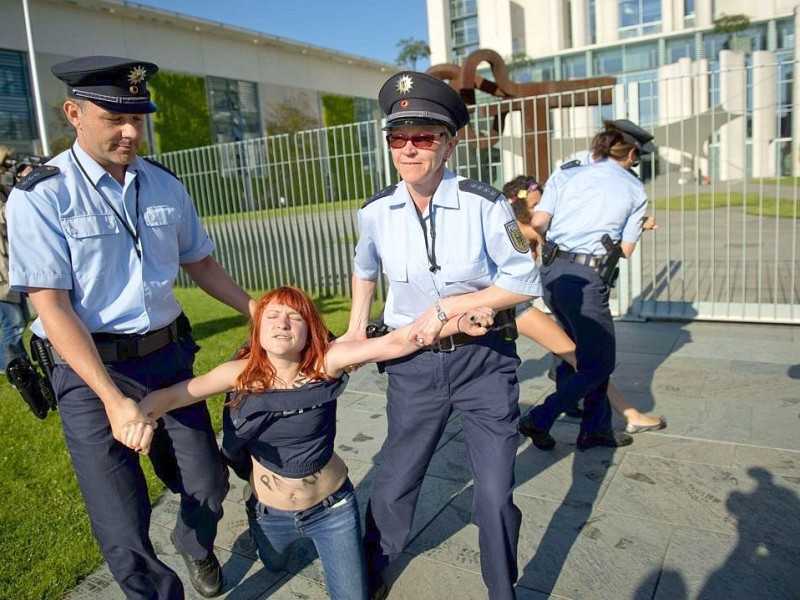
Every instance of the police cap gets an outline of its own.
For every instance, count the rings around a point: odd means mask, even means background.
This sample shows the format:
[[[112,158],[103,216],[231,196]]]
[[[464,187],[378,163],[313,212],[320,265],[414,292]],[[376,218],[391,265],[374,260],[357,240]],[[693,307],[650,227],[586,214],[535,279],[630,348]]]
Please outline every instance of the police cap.
[[[56,64],[50,70],[57,78],[66,83],[69,97],[88,100],[109,111],[136,114],[154,113],[158,108],[151,100],[147,82],[158,70],[158,66],[152,63],[111,56],[88,56]]]
[[[652,141],[655,138],[653,134],[635,124],[631,121],[627,119],[620,119],[607,121],[623,134],[625,141],[631,144],[638,149],[639,154],[647,154],[651,153],[655,150],[655,146]]]
[[[387,118],[386,129],[408,125],[445,125],[453,135],[470,121],[466,105],[458,93],[449,85],[443,81],[424,73],[412,71],[405,71],[393,75],[382,87],[378,96],[380,105]]]

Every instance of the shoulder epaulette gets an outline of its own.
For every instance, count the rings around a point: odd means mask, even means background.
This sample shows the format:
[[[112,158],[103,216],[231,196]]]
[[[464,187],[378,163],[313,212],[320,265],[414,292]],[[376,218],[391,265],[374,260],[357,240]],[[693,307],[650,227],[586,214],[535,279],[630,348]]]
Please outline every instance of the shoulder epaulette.
[[[379,199],[393,194],[397,187],[397,185],[391,185],[381,190],[366,200],[361,207],[362,208]]]
[[[492,202],[496,201],[498,198],[502,196],[502,192],[490,185],[476,180],[468,179],[464,179],[459,182],[459,189],[462,191],[472,193],[480,196]]]
[[[559,167],[563,170],[573,168],[581,165],[581,161],[579,159],[575,159],[564,164]]]
[[[16,183],[15,187],[24,191],[28,191],[41,181],[60,173],[60,169],[58,167],[51,165],[43,165],[33,170],[33,171]]]
[[[145,161],[159,168],[168,173],[177,179],[179,179],[177,175],[171,170],[161,163],[156,160],[149,157],[143,157]]]

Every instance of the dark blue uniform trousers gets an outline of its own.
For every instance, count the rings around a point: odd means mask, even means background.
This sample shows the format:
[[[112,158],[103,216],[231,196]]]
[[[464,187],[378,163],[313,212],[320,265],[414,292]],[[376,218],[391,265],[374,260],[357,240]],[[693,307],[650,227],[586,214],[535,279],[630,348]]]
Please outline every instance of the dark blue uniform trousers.
[[[530,414],[535,427],[548,432],[558,416],[564,411],[575,407],[580,399],[584,397],[584,414],[581,424],[581,433],[603,433],[611,431],[611,411],[607,393],[608,382],[615,365],[615,338],[613,321],[609,307],[609,288],[591,267],[556,258],[551,264],[541,269],[545,303],[564,328],[566,332],[576,345],[577,369],[573,372],[567,365],[559,368],[556,392],[545,399],[544,403],[535,407]]]
[[[514,599],[514,585],[517,579],[517,550],[521,513],[513,503],[514,467],[518,440],[517,427],[519,414],[517,369],[520,362],[513,343],[502,343],[498,332],[491,332],[480,341],[456,348],[453,352],[424,351],[387,363],[386,371],[389,375],[387,398],[388,435],[383,445],[367,512],[365,546],[372,585],[375,586],[380,571],[403,550],[409,538],[415,509],[423,479],[450,414],[454,408],[459,410],[467,447],[469,464],[474,478],[472,520],[478,526],[482,576],[492,599]]]
[[[63,430],[94,535],[113,575],[127,597],[134,599],[175,599],[184,597],[184,588],[176,573],[157,558],[149,537],[151,506],[138,454],[115,441],[102,403],[70,367],[57,365],[53,374],[53,385],[58,398]],[[205,402],[171,412],[160,421],[150,455],[156,473],[172,491],[182,496],[175,530],[176,540],[181,550],[198,559],[204,559],[212,549],[218,523],[223,514],[222,503],[227,491],[227,472],[222,463]],[[138,401],[148,392],[191,377],[196,345],[190,336],[142,358],[107,364],[111,377],[126,395]]]

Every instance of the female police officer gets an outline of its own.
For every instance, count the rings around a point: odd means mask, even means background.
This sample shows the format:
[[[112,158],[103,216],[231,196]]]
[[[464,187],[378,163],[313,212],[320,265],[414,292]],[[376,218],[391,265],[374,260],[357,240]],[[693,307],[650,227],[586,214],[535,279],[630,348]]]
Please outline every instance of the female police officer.
[[[603,130],[595,136],[592,145],[592,163],[586,166],[575,160],[566,164],[550,178],[542,200],[537,206],[532,221],[533,227],[548,240],[543,252],[542,276],[545,302],[576,344],[577,370],[557,384],[557,389],[520,421],[520,432],[531,437],[534,445],[543,450],[553,449],[555,442],[549,431],[558,416],[584,398],[584,412],[577,444],[582,449],[600,446],[615,447],[632,443],[630,435],[612,432],[607,386],[615,364],[615,340],[613,322],[609,307],[609,276],[607,250],[601,240],[605,234],[617,242],[624,258],[631,255],[639,238],[647,202],[642,183],[630,169],[638,163],[640,156],[653,151],[653,135],[627,120],[605,121]]]
[[[390,285],[384,316],[386,324],[394,328],[414,323],[408,335],[421,349],[411,356],[386,363],[388,436],[382,448],[367,515],[365,545],[373,590],[380,572],[402,550],[407,542],[422,481],[452,409],[459,409],[474,481],[473,520],[478,524],[482,574],[491,598],[513,598],[517,572],[516,551],[521,515],[512,498],[519,409],[516,370],[519,362],[513,341],[505,341],[496,328],[477,341],[460,335],[437,339],[444,323],[451,317],[481,306],[500,310],[541,294],[541,285],[527,243],[504,196],[491,186],[457,176],[444,166],[457,144],[456,132],[470,121],[465,104],[456,91],[438,79],[416,72],[400,72],[389,79],[379,93],[379,101],[387,117],[387,141],[401,181],[369,199],[358,213],[360,238],[356,249],[350,324],[345,338],[364,336],[381,263]]]

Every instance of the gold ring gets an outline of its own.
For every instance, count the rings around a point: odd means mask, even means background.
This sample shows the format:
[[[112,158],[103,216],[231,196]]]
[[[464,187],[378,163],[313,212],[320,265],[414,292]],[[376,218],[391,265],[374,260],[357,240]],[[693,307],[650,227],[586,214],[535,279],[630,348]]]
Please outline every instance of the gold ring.
[[[423,345],[424,343],[424,338],[420,336],[417,337],[417,342],[419,345]]]

